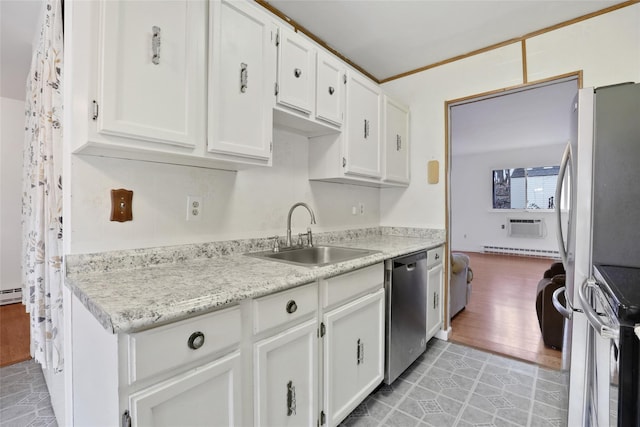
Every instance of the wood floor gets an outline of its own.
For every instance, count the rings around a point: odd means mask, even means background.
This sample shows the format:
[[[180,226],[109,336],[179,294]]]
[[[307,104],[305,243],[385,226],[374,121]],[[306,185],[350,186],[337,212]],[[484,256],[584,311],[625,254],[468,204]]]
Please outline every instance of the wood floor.
[[[452,333],[450,339],[455,342],[491,352],[506,355],[554,369],[561,369],[561,352],[547,347],[543,343],[537,320],[535,305],[537,283],[553,261],[546,259],[464,252],[470,257],[470,265],[474,274],[470,301],[466,308],[452,320]]]
[[[25,306],[20,303],[6,305],[0,306],[0,366],[5,366],[24,361],[30,359],[30,342],[29,315],[25,310]]]

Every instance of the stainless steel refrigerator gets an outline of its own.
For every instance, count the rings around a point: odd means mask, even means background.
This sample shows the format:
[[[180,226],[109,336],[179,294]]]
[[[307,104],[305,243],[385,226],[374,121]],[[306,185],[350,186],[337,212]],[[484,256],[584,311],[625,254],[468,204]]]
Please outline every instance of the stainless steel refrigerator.
[[[634,332],[635,321],[640,324],[640,211],[640,84],[622,84],[594,89],[581,89],[573,106],[572,135],[562,159],[556,195],[560,251],[566,271],[566,289],[560,289],[554,295],[554,305],[566,317],[563,348],[563,367],[570,370],[568,426],[638,425],[638,389],[640,362],[638,355],[638,339]],[[560,305],[559,297],[564,292],[567,306]],[[563,215],[562,207],[568,207],[568,212]]]

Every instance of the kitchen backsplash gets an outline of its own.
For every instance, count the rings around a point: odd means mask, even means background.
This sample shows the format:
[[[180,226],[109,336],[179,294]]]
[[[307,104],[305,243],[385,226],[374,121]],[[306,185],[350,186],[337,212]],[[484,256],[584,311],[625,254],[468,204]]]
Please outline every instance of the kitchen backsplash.
[[[271,248],[271,239],[265,238],[232,240],[162,247],[125,250],[85,254],[66,255],[65,262],[67,275],[78,273],[87,273],[139,268],[169,263],[173,263],[202,258],[213,258],[228,255],[266,250]],[[316,244],[331,244],[378,235],[387,235],[426,238],[430,237],[444,239],[446,232],[442,229],[432,229],[393,227],[373,227],[357,229],[319,233],[313,236]],[[281,244],[285,240],[284,236],[280,236]]]

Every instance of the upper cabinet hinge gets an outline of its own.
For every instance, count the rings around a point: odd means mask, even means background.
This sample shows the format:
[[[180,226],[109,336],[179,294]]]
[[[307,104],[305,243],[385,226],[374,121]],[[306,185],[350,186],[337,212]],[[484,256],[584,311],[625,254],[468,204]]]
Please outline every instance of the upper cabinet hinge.
[[[274,92],[276,96],[278,95],[279,91],[279,86],[277,82],[276,82],[274,86]]]
[[[270,153],[273,153],[273,143],[271,140],[270,145]]]
[[[279,46],[280,42],[280,35],[279,28],[276,32],[275,43],[276,46]]]
[[[320,330],[320,337],[324,337],[324,336],[326,332],[326,328],[324,323],[322,322],[321,321]]]
[[[342,166],[345,167],[346,167],[346,159],[347,158],[343,157],[342,162]]]
[[[345,73],[343,76],[343,83],[346,84],[347,82],[347,76]]]
[[[131,419],[130,414],[128,410],[125,410],[122,416],[121,423],[121,427],[131,427]]]
[[[93,100],[92,103],[93,112],[92,113],[92,120],[95,121],[97,120],[99,113],[99,106],[96,100]]]
[[[326,417],[324,411],[321,411],[320,416],[320,425],[324,425],[326,421]]]

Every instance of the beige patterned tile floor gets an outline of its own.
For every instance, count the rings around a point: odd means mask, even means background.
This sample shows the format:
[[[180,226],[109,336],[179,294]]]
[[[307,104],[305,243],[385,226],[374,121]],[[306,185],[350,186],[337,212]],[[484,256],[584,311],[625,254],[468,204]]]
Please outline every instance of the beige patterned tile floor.
[[[484,352],[453,343],[432,339],[428,344],[426,352],[391,385],[381,385],[343,421],[342,426],[457,427],[534,427],[567,425],[568,374]],[[0,427],[37,426],[57,426],[40,366],[32,360],[0,368]]]

